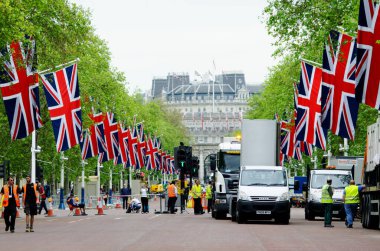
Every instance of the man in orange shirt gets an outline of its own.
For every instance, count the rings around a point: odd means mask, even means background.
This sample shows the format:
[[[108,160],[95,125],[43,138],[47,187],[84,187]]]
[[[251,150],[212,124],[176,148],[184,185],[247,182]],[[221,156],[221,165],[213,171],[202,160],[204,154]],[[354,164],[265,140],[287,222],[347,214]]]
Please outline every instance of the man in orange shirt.
[[[175,185],[175,181],[172,181],[170,185],[169,185],[167,190],[168,192],[168,207],[171,214],[175,214],[175,205],[177,198],[177,189]]]

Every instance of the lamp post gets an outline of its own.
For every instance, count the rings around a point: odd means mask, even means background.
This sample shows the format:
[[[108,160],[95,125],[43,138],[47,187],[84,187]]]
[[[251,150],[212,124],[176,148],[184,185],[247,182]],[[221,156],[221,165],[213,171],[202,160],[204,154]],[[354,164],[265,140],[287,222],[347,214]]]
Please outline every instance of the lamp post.
[[[66,157],[64,157],[64,152],[61,152],[61,157],[60,159],[62,163],[61,164],[61,171],[60,188],[60,203],[58,209],[64,210],[65,209],[64,200],[64,161],[68,160],[68,158]]]
[[[31,156],[31,182],[34,183],[36,182],[36,153],[40,153],[41,151],[41,147],[38,146],[36,141],[37,141],[36,137],[36,133],[35,129],[32,133],[32,139]]]
[[[81,191],[81,203],[84,204],[85,202],[85,184],[84,180],[85,172],[85,165],[89,164],[83,160],[81,161],[82,167],[82,182],[81,186],[82,184]]]

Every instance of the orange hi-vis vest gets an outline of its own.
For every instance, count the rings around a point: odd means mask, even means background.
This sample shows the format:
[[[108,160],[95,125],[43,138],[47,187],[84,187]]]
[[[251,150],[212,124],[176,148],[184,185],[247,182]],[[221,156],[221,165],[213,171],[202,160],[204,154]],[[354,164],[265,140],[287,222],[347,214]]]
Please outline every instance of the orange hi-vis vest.
[[[3,190],[4,188],[4,196],[3,203],[3,207],[7,207],[9,204],[9,187],[8,185],[4,185]],[[17,208],[18,207],[20,207],[20,204],[18,192],[17,185],[13,185],[13,193],[15,200]]]
[[[176,185],[172,184],[168,186],[168,197],[176,197],[175,192],[175,186]]]
[[[36,203],[39,203],[39,195],[37,191],[37,186],[38,185],[34,184],[34,190],[36,198]],[[26,195],[26,185],[24,185],[23,188],[24,193],[23,196],[23,203],[25,207]]]

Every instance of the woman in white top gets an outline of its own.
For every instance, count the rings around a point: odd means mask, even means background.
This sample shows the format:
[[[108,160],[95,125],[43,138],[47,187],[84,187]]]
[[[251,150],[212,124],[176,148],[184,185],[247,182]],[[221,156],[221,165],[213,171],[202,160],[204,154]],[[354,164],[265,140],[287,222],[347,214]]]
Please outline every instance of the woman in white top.
[[[148,189],[147,189],[145,184],[144,184],[141,189],[141,197],[142,209],[142,213],[149,213],[148,202]]]

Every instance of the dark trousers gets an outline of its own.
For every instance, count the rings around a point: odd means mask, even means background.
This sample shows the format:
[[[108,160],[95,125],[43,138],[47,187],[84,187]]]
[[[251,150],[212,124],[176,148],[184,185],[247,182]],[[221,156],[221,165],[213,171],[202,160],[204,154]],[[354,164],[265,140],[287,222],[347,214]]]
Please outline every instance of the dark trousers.
[[[148,198],[146,197],[141,197],[142,208],[142,212],[145,213],[149,212],[148,205]]]
[[[194,214],[200,214],[204,211],[203,210],[201,203],[201,198],[194,198]]]
[[[44,209],[46,214],[48,213],[47,207],[46,204],[46,200],[42,199],[44,200],[41,200],[39,210],[39,214],[41,214],[42,209]]]
[[[171,214],[172,212],[172,214],[175,213],[175,205],[177,198],[178,197],[169,197],[168,200],[168,208]]]
[[[331,225],[332,219],[332,204],[327,204],[325,203],[323,204],[324,208],[324,225],[326,226]]]
[[[16,213],[17,211],[16,207],[11,207],[7,206],[9,207],[5,207],[4,214],[4,218],[6,226],[10,228],[10,230],[14,230],[15,228]],[[10,221],[9,219],[10,217]]]
[[[207,208],[208,206],[208,211],[209,213],[212,209],[212,199],[207,199],[208,204]]]
[[[128,197],[122,197],[123,201],[123,209],[127,209],[128,205],[127,206],[128,201]]]

